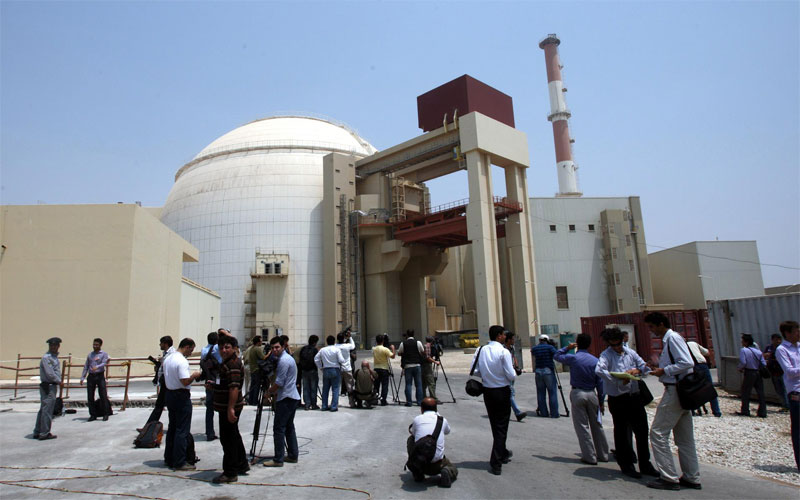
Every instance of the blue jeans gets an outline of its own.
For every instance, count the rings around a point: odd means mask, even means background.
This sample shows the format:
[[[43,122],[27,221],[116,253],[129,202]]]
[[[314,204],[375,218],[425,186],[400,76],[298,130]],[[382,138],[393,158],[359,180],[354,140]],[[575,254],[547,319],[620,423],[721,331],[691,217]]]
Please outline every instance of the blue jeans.
[[[511,407],[515,415],[519,415],[521,412],[517,405],[515,401],[515,392],[514,383],[512,380],[511,385],[511,395],[510,397]]]
[[[558,418],[559,416],[557,387],[556,376],[552,369],[548,368],[537,368],[535,371],[535,378],[537,389],[538,413],[544,417]],[[548,399],[549,401],[549,412],[548,409]]]
[[[319,376],[316,368],[313,370],[303,370],[301,375],[303,391],[303,401],[306,407],[316,406],[318,386],[319,384]]]
[[[324,410],[328,409],[328,395],[332,388],[332,395],[330,409],[338,409],[338,404],[340,389],[340,368],[324,368],[323,371],[322,408]]]
[[[298,446],[294,423],[294,418],[298,403],[298,400],[287,397],[275,403],[274,410],[274,425],[273,429],[274,445],[274,461],[280,463],[284,462],[285,451],[288,453],[288,457],[292,459],[297,459],[299,454]],[[284,443],[288,449],[284,449]]]
[[[697,363],[695,366],[695,370],[698,371],[703,372],[706,379],[713,384],[713,382],[711,374],[707,364],[703,363]],[[717,416],[721,415],[721,412],[717,398],[714,398],[710,403],[712,410],[713,415]]]
[[[423,398],[422,371],[420,366],[405,368],[405,387],[406,405],[411,404],[411,392],[412,378],[414,384],[416,387],[416,401],[417,405],[420,405]]]
[[[188,436],[190,433],[192,413],[192,408],[190,394],[189,390],[168,390],[164,389],[166,392],[166,403],[168,411],[168,417],[169,421],[165,449],[165,461],[171,467],[176,468],[180,467],[186,463],[186,459],[188,443]]]

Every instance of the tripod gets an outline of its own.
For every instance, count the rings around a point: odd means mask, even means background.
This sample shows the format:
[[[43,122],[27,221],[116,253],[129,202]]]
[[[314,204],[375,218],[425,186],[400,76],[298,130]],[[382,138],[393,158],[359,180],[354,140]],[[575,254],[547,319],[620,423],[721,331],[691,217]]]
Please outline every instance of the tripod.
[[[436,361],[439,363],[434,365],[434,381],[438,381],[438,375],[440,368],[444,378],[447,386],[452,398],[452,403],[456,403],[456,399],[452,391],[446,372],[442,363],[441,362],[440,356],[436,356]]]
[[[393,402],[398,402],[398,388],[395,387],[394,382],[394,375],[392,366],[391,361],[388,361],[388,365],[389,369],[388,368],[389,378],[388,383],[391,389],[392,399]]]
[[[260,432],[260,427],[263,409],[264,409],[264,397],[269,384],[269,379],[265,377],[259,387],[258,392],[258,396],[257,411],[252,436],[253,434],[253,439],[250,451],[250,463],[255,464],[259,459],[266,458],[256,454],[257,443],[261,435]],[[265,428],[264,435],[266,437],[269,426],[270,415],[273,410],[271,403],[268,407],[270,411],[267,415],[267,420]]]
[[[404,404],[400,399],[400,389],[404,375],[405,370],[401,368],[401,374],[397,382],[397,385],[394,389],[393,402],[399,404]],[[390,370],[390,376],[393,381],[394,378],[392,372]]]
[[[558,376],[558,372],[554,370],[554,374],[556,379],[558,388],[561,395],[562,400],[566,413],[567,414],[563,416],[569,417],[570,415],[570,410],[565,398],[562,386],[560,380]]]

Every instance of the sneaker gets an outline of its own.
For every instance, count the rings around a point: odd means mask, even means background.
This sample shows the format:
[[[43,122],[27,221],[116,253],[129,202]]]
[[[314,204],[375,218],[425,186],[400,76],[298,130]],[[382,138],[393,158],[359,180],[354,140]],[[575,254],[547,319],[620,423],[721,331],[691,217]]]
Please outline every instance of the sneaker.
[[[703,489],[702,488],[701,484],[689,481],[682,476],[679,479],[679,485],[683,487],[699,490]]]
[[[236,475],[228,476],[224,474],[220,474],[212,479],[212,483],[218,484],[227,483],[231,483],[236,482],[238,481],[238,477]]]
[[[520,422],[525,418],[527,417],[527,412],[520,412],[520,413],[516,415],[516,419],[519,423]]]
[[[263,463],[264,468],[265,467],[283,467],[285,463],[281,462],[277,462],[273,460],[271,460]]]
[[[666,490],[671,490],[675,491],[680,490],[680,484],[664,480],[660,478],[653,481],[647,483],[647,487],[655,489]]]
[[[441,487],[447,488],[451,487],[452,482],[452,478],[448,470],[444,468],[441,472],[440,476],[439,485]]]
[[[178,467],[173,468],[174,471],[192,471],[196,470],[196,466],[187,462],[182,465]]]

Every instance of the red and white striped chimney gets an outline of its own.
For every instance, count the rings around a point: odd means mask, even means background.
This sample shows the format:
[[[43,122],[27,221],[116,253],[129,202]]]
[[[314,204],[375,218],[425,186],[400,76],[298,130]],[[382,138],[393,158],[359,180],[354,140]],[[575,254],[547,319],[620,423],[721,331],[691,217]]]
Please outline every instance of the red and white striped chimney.
[[[572,157],[571,138],[569,132],[568,120],[571,114],[566,105],[564,94],[566,90],[563,85],[561,73],[561,66],[558,52],[559,38],[554,34],[550,34],[539,43],[539,47],[544,50],[546,65],[551,112],[548,116],[548,121],[552,121],[558,176],[559,191],[558,196],[582,196],[577,186],[577,168]]]

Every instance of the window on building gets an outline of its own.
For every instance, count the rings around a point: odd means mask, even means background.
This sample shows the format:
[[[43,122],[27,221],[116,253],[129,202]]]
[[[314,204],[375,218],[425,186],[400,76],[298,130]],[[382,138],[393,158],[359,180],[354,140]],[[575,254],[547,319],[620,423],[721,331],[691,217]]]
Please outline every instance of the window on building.
[[[629,260],[629,269],[630,271],[634,271],[634,262],[633,260]]]
[[[274,263],[274,270],[275,274],[281,274],[281,263]]]
[[[638,287],[634,285],[633,287],[632,285],[632,297],[636,299],[637,297],[638,299]]]
[[[264,274],[272,274],[272,263],[265,262],[264,265]]]
[[[631,246],[631,239],[630,235],[626,234],[625,237],[626,242],[626,246]]]
[[[556,286],[557,306],[558,309],[569,309],[568,296],[567,286]]]
[[[611,251],[612,259],[617,259],[617,249],[616,247],[612,247]]]
[[[554,232],[558,231],[556,229],[556,225],[550,225],[549,228],[550,232]]]
[[[595,227],[594,224],[589,224],[588,226],[588,230],[589,232],[593,232],[595,231]]]
[[[609,224],[609,233],[611,234],[615,234],[615,229],[613,224]]]
[[[577,227],[573,224],[570,224],[569,227],[569,231],[571,232],[575,232],[576,229],[574,228]]]
[[[638,292],[639,304],[641,305],[645,305],[644,295],[643,294],[641,287],[638,288]]]
[[[621,281],[620,279],[620,275],[619,273],[615,273],[614,276],[616,285],[620,285]]]
[[[618,312],[620,312],[620,313],[624,311],[623,300],[624,299],[618,299],[617,303],[618,307]]]

